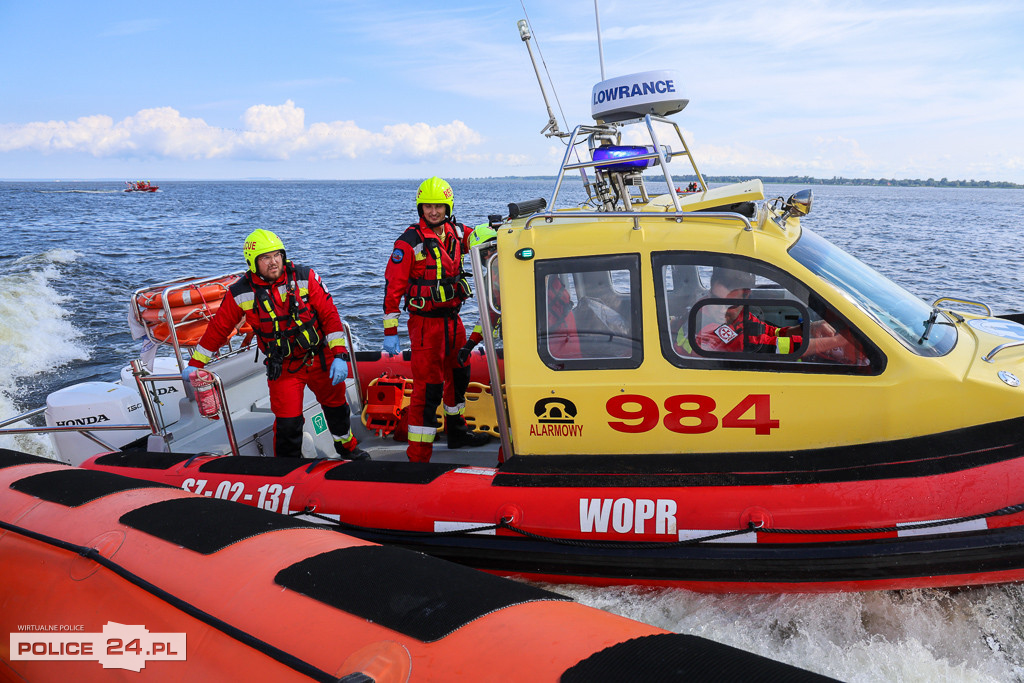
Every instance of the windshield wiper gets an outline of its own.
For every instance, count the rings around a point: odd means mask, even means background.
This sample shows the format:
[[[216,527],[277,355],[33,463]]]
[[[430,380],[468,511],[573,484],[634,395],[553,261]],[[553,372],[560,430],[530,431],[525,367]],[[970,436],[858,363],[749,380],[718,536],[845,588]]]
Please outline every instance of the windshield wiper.
[[[928,339],[928,336],[931,330],[934,325],[939,314],[939,309],[936,307],[932,307],[930,315],[927,321],[924,321],[925,328],[921,337],[918,341],[918,345],[922,345],[924,341]]]

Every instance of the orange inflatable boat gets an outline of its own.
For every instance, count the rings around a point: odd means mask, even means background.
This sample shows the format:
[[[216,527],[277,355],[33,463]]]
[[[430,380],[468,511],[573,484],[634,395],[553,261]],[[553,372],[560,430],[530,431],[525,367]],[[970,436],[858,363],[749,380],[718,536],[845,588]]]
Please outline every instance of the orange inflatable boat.
[[[295,518],[110,473],[70,467],[0,448],[0,629],[10,635],[0,639],[0,677],[13,680],[48,681],[130,680],[259,681],[479,681],[706,680],[710,677],[751,680],[827,680],[820,676],[703,639],[671,633],[581,605],[535,586],[509,581],[409,551],[367,543]]]

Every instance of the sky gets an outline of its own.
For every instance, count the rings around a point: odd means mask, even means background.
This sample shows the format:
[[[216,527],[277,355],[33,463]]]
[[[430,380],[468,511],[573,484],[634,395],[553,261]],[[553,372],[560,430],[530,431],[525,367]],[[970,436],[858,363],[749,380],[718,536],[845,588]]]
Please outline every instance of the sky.
[[[548,120],[537,81],[515,23],[528,16],[534,37],[531,43],[562,130],[590,122],[591,88],[602,79],[592,0],[449,0],[445,2],[317,0],[136,3],[0,0],[0,179],[304,179],[469,178],[555,174],[564,151],[563,142],[539,134]],[[675,116],[704,175],[728,175],[958,179],[1024,182],[1024,9],[1017,0],[923,1],[602,0],[599,9],[606,78],[656,69],[675,69],[688,106]]]

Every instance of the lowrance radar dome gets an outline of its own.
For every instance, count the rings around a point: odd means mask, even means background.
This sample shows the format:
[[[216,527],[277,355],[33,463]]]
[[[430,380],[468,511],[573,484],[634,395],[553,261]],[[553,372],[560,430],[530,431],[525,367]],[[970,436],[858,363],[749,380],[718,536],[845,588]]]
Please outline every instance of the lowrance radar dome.
[[[680,112],[690,101],[679,94],[680,81],[678,72],[671,70],[657,70],[622,76],[602,81],[593,87],[591,112],[594,119],[609,123],[642,117],[648,114],[664,116]]]

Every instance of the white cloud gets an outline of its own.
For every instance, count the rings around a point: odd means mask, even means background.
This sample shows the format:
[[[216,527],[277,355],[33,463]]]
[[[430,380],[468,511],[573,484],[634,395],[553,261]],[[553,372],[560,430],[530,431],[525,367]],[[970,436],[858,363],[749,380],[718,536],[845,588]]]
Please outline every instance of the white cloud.
[[[116,123],[109,115],[85,116],[74,121],[56,121],[0,125],[0,152],[31,150],[46,153],[78,152],[100,157],[162,157],[172,159],[286,159],[297,157],[315,159],[355,158],[368,154],[382,154],[397,160],[418,159],[456,159],[483,142],[482,135],[459,120],[434,126],[421,122],[390,125],[377,132],[362,129],[353,121],[318,122],[306,126],[304,110],[289,100],[281,105],[255,105],[247,109],[242,118],[244,129],[240,130],[212,126],[202,119],[185,117],[172,107],[145,109]]]

